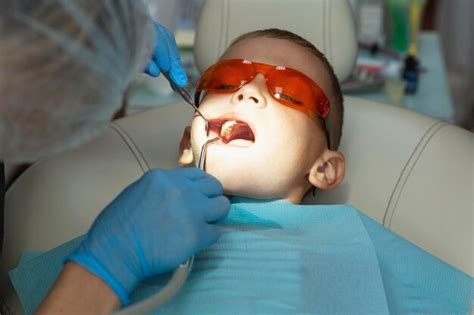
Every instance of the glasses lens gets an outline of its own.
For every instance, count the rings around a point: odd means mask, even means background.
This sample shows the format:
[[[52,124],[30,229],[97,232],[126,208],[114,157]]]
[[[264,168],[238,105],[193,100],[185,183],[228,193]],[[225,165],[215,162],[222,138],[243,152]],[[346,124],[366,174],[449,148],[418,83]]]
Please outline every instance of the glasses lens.
[[[196,91],[195,99],[199,99],[201,91],[210,91],[216,93],[231,93],[236,91],[252,79],[257,72],[265,73],[268,91],[274,98],[282,104],[300,111],[312,116],[320,116],[324,119],[327,114],[329,104],[326,97],[323,92],[315,82],[305,75],[291,68],[277,67],[261,64],[248,62],[241,59],[232,59],[219,62],[204,72]],[[270,72],[268,68],[273,68]]]
[[[202,82],[200,89],[209,91],[226,93],[227,92],[232,92],[237,90],[250,79],[253,73],[252,65],[243,63],[242,60],[227,60],[218,63],[212,68],[204,74],[201,80]]]
[[[276,69],[270,72],[267,77],[267,83],[270,94],[282,104],[292,108],[306,113],[311,116],[315,116],[318,115],[317,104],[312,86],[308,82],[309,78],[292,69],[285,68],[283,69]]]

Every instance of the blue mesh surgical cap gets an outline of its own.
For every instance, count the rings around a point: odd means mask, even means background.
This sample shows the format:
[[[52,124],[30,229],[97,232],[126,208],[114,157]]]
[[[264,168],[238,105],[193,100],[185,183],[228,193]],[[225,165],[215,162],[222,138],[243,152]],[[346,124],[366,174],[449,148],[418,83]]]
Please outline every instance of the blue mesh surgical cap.
[[[75,146],[96,134],[107,125],[113,115],[120,107],[127,87],[145,67],[151,55],[154,42],[154,28],[146,6],[141,0],[2,0],[0,4],[0,158],[9,161],[31,161],[67,148]]]

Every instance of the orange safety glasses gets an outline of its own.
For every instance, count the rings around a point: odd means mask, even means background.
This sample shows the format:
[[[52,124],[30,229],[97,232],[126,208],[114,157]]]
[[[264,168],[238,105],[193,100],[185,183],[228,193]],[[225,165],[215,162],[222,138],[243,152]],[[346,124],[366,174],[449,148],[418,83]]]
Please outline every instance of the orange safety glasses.
[[[274,99],[283,105],[305,113],[312,117],[318,116],[324,119],[327,117],[329,110],[329,101],[324,93],[317,83],[304,74],[294,69],[282,66],[276,66],[253,62],[241,59],[231,59],[218,62],[207,69],[202,76],[196,89],[195,98],[195,103],[198,107],[202,91],[217,93],[232,93],[239,90],[244,85],[252,81],[258,73],[264,74],[267,88]]]

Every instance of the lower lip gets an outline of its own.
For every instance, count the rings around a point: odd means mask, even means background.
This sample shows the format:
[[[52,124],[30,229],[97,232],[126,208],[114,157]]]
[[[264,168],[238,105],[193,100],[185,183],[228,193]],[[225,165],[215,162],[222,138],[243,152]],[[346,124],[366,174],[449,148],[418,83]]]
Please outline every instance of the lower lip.
[[[243,139],[235,139],[227,143],[223,142],[222,139],[219,139],[219,141],[215,142],[215,144],[224,146],[243,147],[248,147],[252,146],[255,142],[256,141],[252,141]],[[210,132],[207,136],[208,139],[206,140],[212,139],[219,136],[214,132]]]
[[[218,144],[224,145],[226,146],[243,147],[249,147],[255,143],[253,142],[248,140],[240,139],[235,139],[226,144],[220,140]]]
[[[219,139],[219,141],[215,142],[214,141],[214,145],[218,145],[224,147],[235,147],[244,148],[252,146],[255,143],[253,142],[248,140],[240,139],[236,139],[226,143],[223,142],[222,139]],[[214,138],[212,136],[208,138],[208,140]]]

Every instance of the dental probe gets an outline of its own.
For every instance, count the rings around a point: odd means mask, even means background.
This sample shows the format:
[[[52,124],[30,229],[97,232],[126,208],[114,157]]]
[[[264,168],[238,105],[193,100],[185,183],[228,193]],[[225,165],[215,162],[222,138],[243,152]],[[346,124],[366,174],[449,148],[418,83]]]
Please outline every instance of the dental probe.
[[[169,72],[162,72],[165,77],[169,82],[173,90],[175,90],[186,102],[187,103],[192,106],[195,111],[203,118],[206,124],[206,131],[208,130],[208,126],[209,122],[199,110],[195,104],[193,99],[190,94],[189,94],[185,88],[177,86],[171,78],[169,74]]]
[[[140,302],[134,304],[114,313],[120,315],[135,315],[148,314],[157,309],[162,305],[169,300],[182,288],[191,271],[194,260],[194,256],[191,256],[186,262],[182,264],[175,270],[167,283],[159,292],[148,298]],[[198,166],[201,170],[205,171],[205,166],[207,154],[207,149],[209,145],[219,140],[219,136],[206,141],[203,145],[201,150],[201,154],[199,159]]]
[[[200,156],[198,166],[202,171],[205,171],[205,166],[207,151],[207,147],[211,144],[219,140],[221,138],[219,137],[215,137],[215,138],[208,140],[204,143],[202,147]]]

